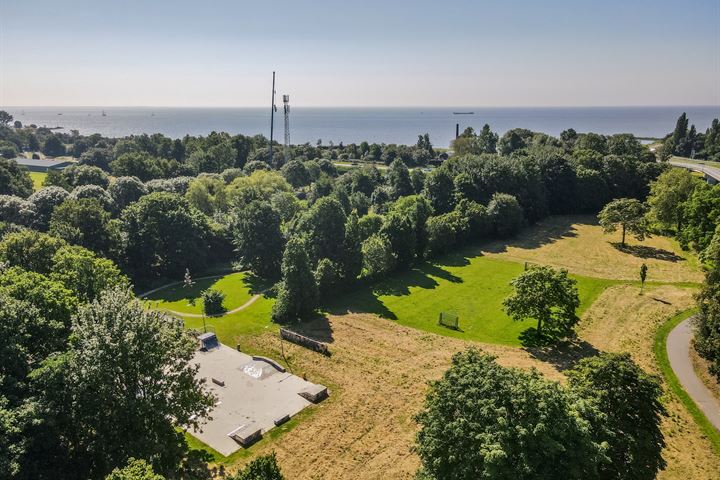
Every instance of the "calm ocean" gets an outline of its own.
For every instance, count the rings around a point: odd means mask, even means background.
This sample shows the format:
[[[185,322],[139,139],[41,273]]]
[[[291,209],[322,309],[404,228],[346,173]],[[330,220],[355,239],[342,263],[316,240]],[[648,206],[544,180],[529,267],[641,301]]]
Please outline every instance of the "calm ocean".
[[[695,124],[699,131],[704,131],[714,118],[720,117],[720,106],[700,107],[674,107],[659,107],[489,108],[481,107],[349,108],[321,108],[299,107],[290,109],[290,143],[316,142],[320,138],[326,145],[329,141],[349,143],[364,141],[383,143],[415,143],[418,134],[428,132],[434,145],[446,148],[454,136],[456,123],[460,123],[460,129],[471,126],[478,130],[487,122],[493,130],[501,133],[511,128],[520,127],[555,135],[568,128],[581,132],[591,131],[604,134],[629,133],[644,137],[660,137],[673,130],[677,117],[683,112],[687,112],[691,123]],[[75,128],[83,134],[98,133],[113,137],[144,133],[161,133],[175,138],[189,135],[205,135],[212,131],[224,131],[251,135],[262,133],[269,137],[270,117],[268,108],[199,108],[101,107],[11,107],[5,109],[24,124],[36,124],[40,126],[62,127],[64,132]],[[283,141],[283,120],[281,107],[275,117],[275,140]],[[471,115],[454,115],[454,111],[475,112]]]

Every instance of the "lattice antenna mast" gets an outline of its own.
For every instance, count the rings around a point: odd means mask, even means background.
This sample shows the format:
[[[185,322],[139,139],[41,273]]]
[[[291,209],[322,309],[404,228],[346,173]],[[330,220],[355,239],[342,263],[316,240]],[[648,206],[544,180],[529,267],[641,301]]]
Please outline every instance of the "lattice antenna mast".
[[[289,115],[290,111],[289,100],[289,95],[283,95],[284,113],[284,153],[286,162],[290,160],[290,130]]]

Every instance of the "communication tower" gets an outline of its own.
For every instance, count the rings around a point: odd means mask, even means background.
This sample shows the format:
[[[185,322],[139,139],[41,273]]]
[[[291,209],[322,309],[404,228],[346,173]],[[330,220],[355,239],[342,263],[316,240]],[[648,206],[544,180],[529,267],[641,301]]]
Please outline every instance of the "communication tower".
[[[283,95],[284,113],[284,153],[286,162],[290,160],[290,132],[289,115],[290,111],[289,100],[289,95]]]

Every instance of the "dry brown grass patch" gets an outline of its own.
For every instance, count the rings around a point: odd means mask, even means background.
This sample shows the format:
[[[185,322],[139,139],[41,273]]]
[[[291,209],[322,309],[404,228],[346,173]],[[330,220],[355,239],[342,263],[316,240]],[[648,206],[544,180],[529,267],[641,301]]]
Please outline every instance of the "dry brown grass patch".
[[[579,336],[602,351],[629,352],[646,371],[659,374],[652,349],[656,329],[669,318],[682,311],[692,307],[694,290],[668,286],[650,288],[641,297],[636,287],[624,285],[608,288],[585,313],[578,328]],[[660,473],[659,479],[715,479],[720,469],[720,458],[714,454],[712,448],[690,415],[676,398],[667,390],[665,401],[669,416],[663,422],[662,426],[667,445],[663,454],[668,464],[666,470]]]
[[[483,254],[520,262],[530,262],[566,268],[573,273],[592,277],[625,280],[639,280],[639,270],[642,263],[648,264],[648,281],[667,282],[703,282],[703,275],[695,258],[681,250],[675,241],[669,238],[656,236],[640,242],[629,236],[626,241],[627,248],[621,249],[612,244],[620,241],[620,234],[605,235],[593,216],[555,216],[544,220],[524,231],[517,238],[502,242],[492,242],[482,247]]]
[[[404,327],[372,315],[345,315],[330,317],[329,323],[319,322],[322,336],[331,332],[333,341],[330,345],[332,356],[328,358],[293,345],[285,344],[285,353],[295,374],[307,374],[308,380],[331,386],[331,398],[319,405],[311,417],[263,449],[276,451],[279,462],[288,479],[341,479],[412,478],[419,465],[419,458],[411,451],[417,426],[412,417],[422,408],[428,381],[440,378],[449,365],[452,354],[473,345],[498,356],[500,364],[525,368],[536,367],[549,378],[558,380],[563,376],[552,367],[533,358],[526,352],[515,348],[473,343],[435,335]],[[252,347],[281,359],[276,335],[267,334],[254,338]]]

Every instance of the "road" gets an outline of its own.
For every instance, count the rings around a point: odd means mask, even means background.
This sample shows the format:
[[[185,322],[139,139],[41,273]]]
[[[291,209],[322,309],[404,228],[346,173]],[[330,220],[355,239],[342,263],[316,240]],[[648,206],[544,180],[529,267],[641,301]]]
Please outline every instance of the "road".
[[[672,165],[703,173],[711,177],[720,182],[720,168],[697,163],[693,163],[676,160],[671,160],[668,162]]]
[[[720,403],[698,377],[694,369],[690,356],[691,341],[693,334],[691,318],[682,322],[673,329],[668,336],[666,347],[670,364],[674,372],[684,389],[713,425],[720,431]]]

